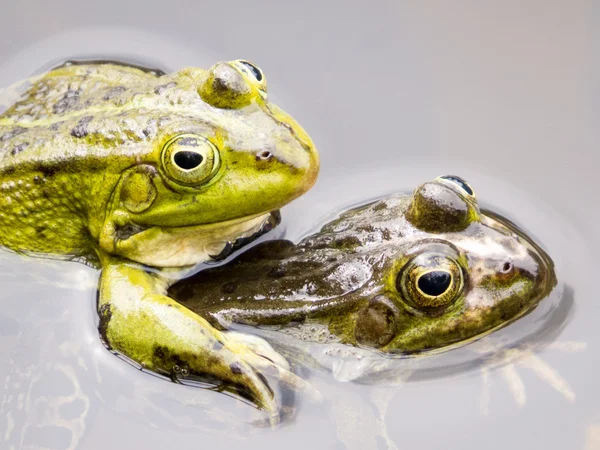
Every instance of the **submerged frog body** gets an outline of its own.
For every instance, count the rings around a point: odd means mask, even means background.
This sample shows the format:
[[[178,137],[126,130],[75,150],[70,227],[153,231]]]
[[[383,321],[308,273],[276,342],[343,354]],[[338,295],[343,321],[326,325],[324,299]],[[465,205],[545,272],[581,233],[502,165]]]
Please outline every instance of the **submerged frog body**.
[[[511,222],[493,213],[480,210],[472,188],[459,177],[445,176],[419,186],[412,195],[394,195],[348,211],[296,245],[288,241],[271,241],[253,247],[230,264],[203,271],[171,287],[170,295],[221,328],[232,322],[254,325],[279,325],[283,331],[298,330],[293,335],[318,342],[322,340],[324,327],[328,339],[348,344],[373,348],[386,353],[413,353],[458,345],[506,325],[532,310],[556,285],[553,263],[546,253]]]
[[[100,331],[107,345],[147,368],[175,378],[180,371],[231,383],[252,394],[265,409],[276,410],[276,402],[260,371],[273,365],[266,342],[258,354],[255,340],[251,346],[237,336],[222,333],[165,294],[175,269],[227,256],[236,245],[242,244],[273,226],[278,209],[310,188],[318,175],[318,155],[309,137],[292,118],[268,101],[265,76],[259,68],[246,60],[217,64],[208,70],[191,68],[168,74],[112,63],[70,63],[31,80],[29,88],[0,115],[0,244],[13,251],[30,254],[48,254],[83,259],[102,267],[99,295]]]

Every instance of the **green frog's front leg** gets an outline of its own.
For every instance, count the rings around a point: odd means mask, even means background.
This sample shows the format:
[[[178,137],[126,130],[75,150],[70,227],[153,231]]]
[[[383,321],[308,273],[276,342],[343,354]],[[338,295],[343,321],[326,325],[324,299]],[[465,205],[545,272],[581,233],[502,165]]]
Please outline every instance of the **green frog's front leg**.
[[[259,342],[255,339],[246,339],[238,333],[221,332],[213,327],[204,319],[165,295],[168,283],[165,279],[127,261],[103,256],[103,270],[100,282],[99,297],[100,331],[108,346],[153,371],[174,377],[184,369],[191,375],[209,376],[250,391],[259,406],[276,416],[279,407],[278,402],[263,373],[275,375],[282,380],[293,378],[286,361],[264,341]]]

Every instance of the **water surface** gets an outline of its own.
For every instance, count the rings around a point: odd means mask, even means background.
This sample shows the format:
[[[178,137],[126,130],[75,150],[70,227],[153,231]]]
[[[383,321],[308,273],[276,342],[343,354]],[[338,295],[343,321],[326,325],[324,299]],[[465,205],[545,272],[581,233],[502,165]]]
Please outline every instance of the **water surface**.
[[[283,210],[285,235],[295,240],[316,229],[343,207],[393,192],[411,190],[416,184],[445,173],[457,173],[471,182],[483,204],[511,218],[543,243],[555,260],[564,291],[538,311],[479,344],[420,363],[398,364],[377,384],[345,381],[357,377],[353,356],[323,362],[332,372],[305,369],[305,374],[324,395],[321,403],[296,395],[296,412],[285,424],[273,431],[262,426],[263,415],[249,406],[221,394],[178,385],[140,371],[106,351],[97,337],[95,308],[96,271],[76,263],[26,259],[6,252],[1,254],[0,369],[0,448],[14,449],[187,448],[199,445],[215,448],[442,448],[600,448],[600,395],[597,384],[600,309],[597,291],[600,210],[595,179],[598,165],[597,109],[596,15],[577,2],[559,6],[531,1],[483,6],[457,3],[428,8],[401,2],[382,2],[376,7],[352,2],[289,6],[267,2],[188,5],[166,11],[163,3],[137,2],[105,2],[90,6],[84,17],[75,1],[38,9],[14,3],[3,12],[0,82],[3,87],[61,60],[75,57],[118,58],[172,70],[188,65],[207,67],[215,61],[241,57],[254,60],[266,71],[271,97],[301,122],[322,152],[322,176],[313,190]]]

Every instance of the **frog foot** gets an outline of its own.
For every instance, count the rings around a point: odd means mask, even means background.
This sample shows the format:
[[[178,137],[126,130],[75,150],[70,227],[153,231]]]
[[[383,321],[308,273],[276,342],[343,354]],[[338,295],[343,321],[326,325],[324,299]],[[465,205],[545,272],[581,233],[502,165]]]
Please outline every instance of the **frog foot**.
[[[253,360],[257,363],[257,367],[262,366],[268,366],[269,362],[280,370],[289,371],[290,367],[286,359],[274,350],[268,342],[257,336],[234,331],[225,331],[224,334],[230,347],[237,349],[237,353],[242,353],[254,356]]]
[[[268,413],[272,425],[278,423],[282,404],[282,394],[279,384],[287,384],[295,387],[301,384],[299,378],[290,372],[288,362],[260,338],[217,330],[203,318],[162,293],[166,291],[163,281],[138,267],[122,264],[104,265],[100,283],[99,298],[100,332],[108,347],[136,362],[146,369],[168,376],[175,380],[188,378],[214,381],[251,399],[262,409]],[[270,384],[268,380],[278,381]]]
[[[322,401],[322,396],[311,383],[294,374],[291,370],[288,362],[283,356],[276,352],[273,348],[267,341],[260,337],[253,335],[235,331],[227,331],[223,333],[226,337],[229,344],[238,353],[244,355],[247,362],[264,374],[271,376],[283,384],[288,388],[306,393],[312,401]]]
[[[103,304],[100,309],[101,318],[100,327],[106,344],[112,349],[139,363],[143,368],[162,374],[176,381],[197,379],[223,386],[253,400],[258,406],[269,414],[271,423],[277,423],[281,402],[280,389],[274,389],[268,380],[275,378],[285,381],[295,380],[295,376],[287,370],[287,363],[281,366],[273,362],[274,356],[260,348],[259,353],[253,351],[256,347],[242,344],[235,339],[230,339],[207,323],[203,318],[192,313],[165,296],[147,296],[139,301],[139,309],[124,312],[118,301]]]

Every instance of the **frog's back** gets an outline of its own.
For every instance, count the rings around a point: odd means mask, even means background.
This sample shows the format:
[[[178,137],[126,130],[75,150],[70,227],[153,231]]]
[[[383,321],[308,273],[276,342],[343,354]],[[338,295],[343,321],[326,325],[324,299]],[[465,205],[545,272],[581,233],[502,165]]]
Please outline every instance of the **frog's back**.
[[[34,79],[28,89],[0,115],[0,168],[35,159],[36,161],[68,157],[70,152],[83,151],[92,144],[108,147],[146,138],[150,133],[147,129],[154,119],[138,114],[142,98],[156,97],[156,90],[159,85],[157,76],[162,74],[115,63],[66,64]],[[86,145],[80,145],[83,140]]]
[[[118,159],[125,165],[130,157],[117,156],[131,154],[132,148],[137,148],[138,154],[146,146],[137,144],[152,137],[152,133],[143,133],[151,118],[139,113],[140,108],[135,105],[136,98],[154,90],[157,83],[157,75],[139,69],[113,64],[76,64],[60,67],[30,81],[28,89],[0,115],[0,244],[13,250],[76,255],[89,254],[88,215],[99,216],[103,202],[110,193],[98,188],[114,182],[119,173],[108,174],[106,169]]]
[[[62,120],[67,120],[71,117],[93,108],[104,108],[122,105],[130,99],[132,90],[143,90],[144,86],[153,82],[156,78],[155,74],[137,68],[111,63],[93,63],[91,64],[75,64],[62,66],[52,70],[40,77],[36,77],[21,99],[4,112],[0,117],[3,124],[20,123],[33,125],[39,122],[50,122]]]

